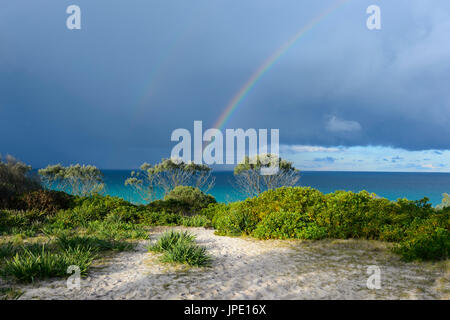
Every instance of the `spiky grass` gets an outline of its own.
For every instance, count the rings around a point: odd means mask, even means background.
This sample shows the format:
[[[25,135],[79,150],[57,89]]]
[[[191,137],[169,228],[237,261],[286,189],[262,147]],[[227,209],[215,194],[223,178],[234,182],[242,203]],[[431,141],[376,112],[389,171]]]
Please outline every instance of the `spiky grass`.
[[[162,252],[169,250],[178,244],[183,243],[191,244],[195,244],[195,236],[191,235],[188,231],[180,232],[171,230],[164,233],[162,235],[157,241],[156,243],[148,247],[149,251]]]
[[[183,226],[192,227],[203,227],[208,228],[206,227],[211,227],[211,221],[206,216],[198,215],[194,215],[196,216],[187,217],[183,217],[181,221],[181,223]]]
[[[186,264],[193,266],[206,266],[210,264],[210,258],[207,254],[205,248],[197,245],[195,242],[195,236],[187,232],[178,232],[173,230],[164,233],[155,244],[148,247],[148,251],[162,252],[163,254],[160,261],[167,262],[174,262]]]
[[[2,270],[3,276],[13,278],[20,282],[32,282],[36,279],[41,279],[53,277],[62,277],[67,275],[67,268],[72,265],[79,266],[81,275],[86,275],[88,269],[95,257],[94,249],[86,247],[70,247],[59,252],[51,252],[43,244],[40,250],[24,248],[24,250],[21,254],[17,253],[11,260],[7,261]]]
[[[0,288],[0,300],[17,300],[23,293],[22,291],[12,288]]]
[[[121,251],[130,250],[134,248],[133,244],[123,240],[107,239],[103,239],[93,236],[71,236],[64,234],[60,234],[57,238],[56,242],[59,247],[63,249],[75,248],[77,247],[85,249],[91,249],[97,251],[106,251],[110,250],[117,251]]]

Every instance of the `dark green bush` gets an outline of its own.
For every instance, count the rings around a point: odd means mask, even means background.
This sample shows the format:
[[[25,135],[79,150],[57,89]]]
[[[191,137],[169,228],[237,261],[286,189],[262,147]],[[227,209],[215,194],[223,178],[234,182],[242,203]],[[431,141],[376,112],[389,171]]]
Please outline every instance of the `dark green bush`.
[[[202,209],[207,208],[209,204],[216,202],[215,198],[208,194],[203,193],[199,188],[195,188],[190,186],[177,186],[168,193],[164,198],[165,201],[174,200],[179,201],[186,204],[189,208],[188,213],[193,214],[199,213]]]
[[[37,210],[31,210],[27,211],[21,210],[0,210],[0,233],[11,234],[26,232],[30,236],[31,236],[38,232],[42,225],[50,220],[46,212],[42,212]]]
[[[437,227],[424,226],[424,227],[410,233],[406,240],[402,241],[395,247],[394,252],[400,254],[404,260],[408,261],[417,260],[440,260],[447,259],[450,248],[450,234],[448,229]]]
[[[73,196],[63,192],[59,191],[41,190],[30,192],[23,195],[20,198],[25,210],[36,210],[48,213],[53,214],[62,209],[69,209],[72,205]]]
[[[11,156],[7,156],[4,161],[0,155],[0,208],[7,209],[20,209],[18,197],[24,193],[41,189],[39,178],[31,173],[31,167],[23,163],[18,161]]]
[[[189,204],[183,201],[181,201],[173,199],[168,199],[170,200],[156,200],[150,203],[146,206],[146,209],[151,212],[163,212],[181,215],[188,215],[190,211],[190,209]]]
[[[146,211],[142,213],[141,218],[141,222],[146,225],[159,226],[167,226],[180,225],[182,220],[183,216],[177,213],[168,213],[164,211],[160,212],[156,212]]]

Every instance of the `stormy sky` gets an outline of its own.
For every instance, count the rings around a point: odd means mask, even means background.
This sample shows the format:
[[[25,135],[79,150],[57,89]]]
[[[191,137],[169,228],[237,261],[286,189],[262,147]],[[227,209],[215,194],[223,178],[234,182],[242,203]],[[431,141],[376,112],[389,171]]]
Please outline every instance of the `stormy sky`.
[[[153,162],[169,156],[174,143],[170,141],[171,132],[178,128],[193,129],[193,120],[202,120],[204,128],[212,127],[235,95],[272,54],[325,9],[335,4],[337,0],[130,0],[39,0],[0,0],[0,154],[11,154],[35,167],[41,167],[51,163],[79,163],[94,164],[101,168],[135,168],[144,161]],[[295,162],[296,167],[307,170],[450,171],[450,2],[446,0],[349,0],[318,22],[291,46],[254,85],[225,124],[225,128],[280,128],[281,155]],[[368,30],[366,8],[374,3],[381,8],[382,30]],[[68,30],[66,8],[74,3],[81,8],[81,30]]]

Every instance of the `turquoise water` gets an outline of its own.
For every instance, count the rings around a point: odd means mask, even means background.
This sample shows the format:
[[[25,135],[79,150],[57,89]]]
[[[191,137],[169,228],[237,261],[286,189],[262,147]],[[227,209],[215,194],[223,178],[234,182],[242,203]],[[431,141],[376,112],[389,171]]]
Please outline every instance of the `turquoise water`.
[[[427,196],[433,205],[441,203],[443,192],[450,193],[450,173],[392,173],[370,172],[308,172],[306,171],[301,173],[300,185],[312,187],[317,189],[324,193],[329,193],[338,190],[344,190],[357,192],[363,190],[375,193],[380,196],[393,200],[400,198],[406,198],[412,200],[417,200]],[[107,194],[114,196],[118,196],[130,201],[139,203],[142,200],[128,187],[124,187],[124,182],[129,175],[131,171],[123,170],[103,170]],[[216,182],[215,186],[209,193],[213,195],[219,202],[228,202],[246,198],[233,189],[233,176],[232,172],[215,172]]]

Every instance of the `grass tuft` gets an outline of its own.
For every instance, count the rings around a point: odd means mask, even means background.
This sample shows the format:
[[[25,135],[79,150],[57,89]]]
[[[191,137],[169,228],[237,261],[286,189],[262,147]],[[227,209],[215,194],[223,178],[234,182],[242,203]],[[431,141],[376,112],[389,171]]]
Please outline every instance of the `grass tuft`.
[[[50,252],[43,244],[40,250],[24,248],[21,254],[17,253],[12,259],[6,262],[2,270],[3,276],[13,278],[20,282],[32,282],[36,279],[40,279],[54,277],[62,277],[67,275],[67,268],[72,265],[77,265],[80,269],[80,274],[85,275],[95,256],[94,250],[89,247],[84,247],[68,248],[59,252]]]
[[[155,244],[148,247],[149,251],[161,252],[164,253],[161,259],[164,262],[174,262],[186,264],[193,266],[206,266],[210,264],[210,258],[207,254],[205,248],[197,245],[195,242],[195,236],[187,232],[178,232],[173,230],[164,233]]]

